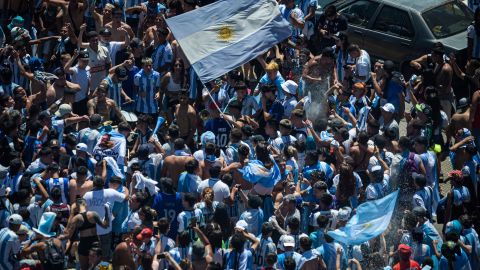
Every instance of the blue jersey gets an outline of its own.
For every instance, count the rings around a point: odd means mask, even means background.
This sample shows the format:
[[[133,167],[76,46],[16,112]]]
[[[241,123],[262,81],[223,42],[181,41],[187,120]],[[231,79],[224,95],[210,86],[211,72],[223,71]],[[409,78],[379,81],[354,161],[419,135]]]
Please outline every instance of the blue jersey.
[[[172,194],[168,194],[160,192],[156,195],[153,203],[152,208],[156,210],[159,218],[165,217],[169,219],[170,223],[170,229],[168,235],[171,239],[176,239],[177,232],[178,228],[178,223],[176,218],[179,213],[183,211],[182,199],[180,193]]]
[[[156,100],[155,95],[160,86],[161,79],[159,73],[155,71],[151,71],[147,75],[142,68],[135,76],[134,79],[134,83],[138,88],[138,92],[137,96],[135,100],[135,111],[142,113],[153,114],[157,113],[158,109],[158,105]]]
[[[235,269],[242,270],[253,269],[253,255],[251,250],[243,250],[243,252],[239,253],[233,250],[228,252],[225,255],[225,259],[226,265],[225,269]]]
[[[226,120],[219,118],[215,118],[207,121],[205,125],[205,130],[203,131],[210,131],[214,133],[215,135],[215,141],[217,146],[221,148],[225,148],[227,145],[229,141],[229,136],[231,129],[230,125],[228,124]]]

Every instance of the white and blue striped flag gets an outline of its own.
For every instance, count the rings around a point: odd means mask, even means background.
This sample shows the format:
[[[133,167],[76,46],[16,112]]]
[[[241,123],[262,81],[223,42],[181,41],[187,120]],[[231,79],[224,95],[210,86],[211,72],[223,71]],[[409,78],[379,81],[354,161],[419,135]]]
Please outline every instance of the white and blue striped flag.
[[[273,46],[287,38],[291,32],[287,21],[281,16],[276,0],[220,0],[201,8],[167,19],[167,23],[185,55],[203,83],[213,80],[260,55]]]

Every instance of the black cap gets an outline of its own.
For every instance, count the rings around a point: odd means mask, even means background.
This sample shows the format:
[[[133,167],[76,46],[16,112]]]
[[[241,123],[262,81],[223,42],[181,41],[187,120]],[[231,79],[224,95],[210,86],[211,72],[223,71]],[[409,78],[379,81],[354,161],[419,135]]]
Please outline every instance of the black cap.
[[[79,53],[78,58],[82,59],[83,58],[89,58],[89,54],[87,50],[81,50]]]
[[[108,28],[102,28],[99,33],[101,34],[99,35],[106,36],[111,36],[112,34],[111,30]]]
[[[244,125],[241,129],[242,132],[246,134],[245,135],[249,137],[253,134],[254,130],[253,130],[252,126],[248,125]]]

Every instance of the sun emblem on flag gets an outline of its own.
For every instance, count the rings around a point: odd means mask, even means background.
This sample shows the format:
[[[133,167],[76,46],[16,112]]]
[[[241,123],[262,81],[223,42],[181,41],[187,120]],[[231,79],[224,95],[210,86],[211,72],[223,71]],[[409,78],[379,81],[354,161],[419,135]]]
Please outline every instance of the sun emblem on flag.
[[[372,227],[372,223],[367,223],[363,225],[363,229],[367,229],[371,227]]]
[[[223,25],[225,26],[221,26],[218,32],[218,39],[222,41],[230,41],[233,37],[233,28],[227,25]]]

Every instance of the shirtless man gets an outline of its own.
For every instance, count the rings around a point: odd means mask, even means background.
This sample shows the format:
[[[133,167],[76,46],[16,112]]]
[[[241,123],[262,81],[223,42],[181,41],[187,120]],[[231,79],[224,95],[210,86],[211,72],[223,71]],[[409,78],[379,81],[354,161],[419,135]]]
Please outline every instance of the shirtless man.
[[[96,113],[102,116],[103,120],[106,121],[110,120],[114,114],[119,122],[126,122],[126,120],[117,106],[117,104],[111,98],[107,98],[108,92],[108,85],[102,82],[96,90],[96,97],[95,97],[87,102],[88,114],[90,116]]]
[[[71,24],[76,32],[78,32],[82,23],[84,19],[84,15],[86,6],[80,1],[76,0],[62,1],[64,0],[49,0],[45,1],[56,6],[60,6],[62,8],[64,19],[64,21]]]
[[[350,150],[350,154],[354,161],[354,171],[361,177],[362,181],[368,181],[368,177],[367,172],[368,167],[370,158],[374,155],[374,147],[367,144],[368,140],[369,140],[368,136],[366,132],[360,132],[358,136],[358,141],[354,143]],[[365,188],[368,183],[363,183]]]
[[[164,159],[161,174],[162,177],[170,177],[174,182],[174,187],[178,187],[178,179],[180,174],[185,170],[185,166],[187,162],[194,158],[190,155],[186,155],[184,151],[185,146],[184,139],[179,138],[174,141],[174,146],[175,154],[169,156]],[[184,153],[181,155],[179,154]]]
[[[190,147],[194,146],[193,145],[193,139],[195,132],[197,124],[197,117],[195,109],[190,105],[188,103],[188,92],[185,90],[181,90],[179,94],[179,103],[175,109],[175,118],[179,120],[177,120],[177,124],[179,128],[179,136],[184,139],[185,143]]]
[[[457,106],[457,111],[451,118],[450,124],[449,125],[447,129],[447,144],[445,145],[450,145],[451,139],[455,136],[455,132],[460,129],[462,128],[466,128],[471,129],[470,114],[470,106],[467,99],[465,98],[461,98]]]
[[[63,99],[63,103],[73,103],[74,99],[75,93],[81,90],[80,85],[70,82],[66,80],[65,72],[63,68],[58,68],[54,70],[54,74],[58,77],[53,84],[51,84],[47,91],[47,103],[49,106],[58,100]]]
[[[87,179],[88,175],[88,170],[85,166],[80,166],[76,171],[76,189],[70,191],[71,195],[75,198],[80,197],[84,198],[83,197],[88,191],[92,191],[93,189],[93,181]]]
[[[111,36],[111,40],[121,42],[125,41],[125,35],[123,31],[119,30],[119,28],[126,30],[131,39],[135,37],[134,33],[130,26],[122,21],[123,13],[121,9],[114,9],[113,11],[112,18],[112,22],[106,24],[105,27],[110,28],[112,34]]]

